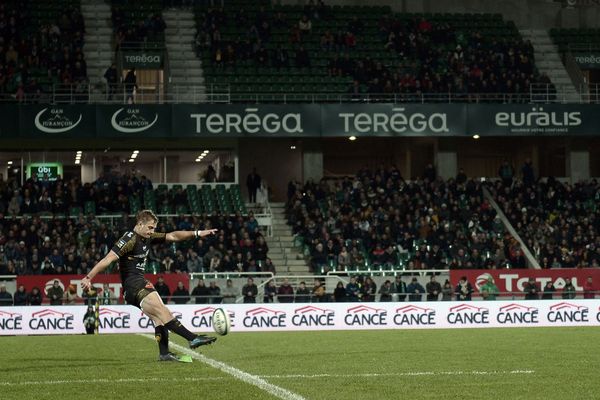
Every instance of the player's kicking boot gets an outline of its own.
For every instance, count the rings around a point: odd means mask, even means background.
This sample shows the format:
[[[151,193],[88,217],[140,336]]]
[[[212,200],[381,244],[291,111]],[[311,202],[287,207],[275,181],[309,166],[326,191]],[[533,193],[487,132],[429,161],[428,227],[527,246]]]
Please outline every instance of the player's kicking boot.
[[[200,335],[193,339],[193,340],[189,341],[189,348],[194,349],[204,345],[208,345],[214,343],[217,339],[214,337],[202,335]]]

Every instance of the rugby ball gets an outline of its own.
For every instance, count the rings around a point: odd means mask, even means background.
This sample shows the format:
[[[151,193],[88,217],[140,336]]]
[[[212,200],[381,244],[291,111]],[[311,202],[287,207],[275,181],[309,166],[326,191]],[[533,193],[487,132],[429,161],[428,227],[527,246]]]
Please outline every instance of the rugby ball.
[[[218,308],[213,312],[212,319],[212,326],[214,330],[217,334],[222,335],[222,336],[227,335],[231,328],[231,322],[229,317],[225,310]]]

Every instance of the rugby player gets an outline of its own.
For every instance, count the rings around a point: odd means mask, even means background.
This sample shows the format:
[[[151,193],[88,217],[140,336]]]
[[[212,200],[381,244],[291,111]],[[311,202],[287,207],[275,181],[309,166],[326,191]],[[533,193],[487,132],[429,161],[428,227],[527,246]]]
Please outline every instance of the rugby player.
[[[91,288],[93,278],[107,268],[112,262],[119,261],[120,274],[126,302],[139,308],[154,321],[155,329],[155,335],[159,348],[159,361],[180,361],[179,357],[169,351],[168,345],[169,341],[168,336],[171,331],[185,338],[192,349],[205,345],[213,343],[217,338],[193,334],[179,322],[165,305],[156,291],[152,283],[144,278],[146,259],[151,245],[155,243],[176,242],[204,237],[215,234],[217,229],[186,231],[175,231],[168,233],[155,233],[158,219],[151,210],[142,210],[137,214],[135,227],[122,236],[104,258],[97,263],[81,282],[81,286],[85,292]]]

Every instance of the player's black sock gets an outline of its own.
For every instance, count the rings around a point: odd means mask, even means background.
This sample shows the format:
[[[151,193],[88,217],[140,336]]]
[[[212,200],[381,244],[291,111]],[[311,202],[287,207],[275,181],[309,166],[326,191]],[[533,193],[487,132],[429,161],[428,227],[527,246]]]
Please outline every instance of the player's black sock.
[[[159,347],[159,352],[161,355],[165,355],[169,352],[168,345],[168,329],[166,329],[164,325],[160,325],[155,327],[155,337]]]
[[[186,329],[175,317],[174,319],[165,324],[165,328],[181,336],[187,340],[190,341],[196,338],[198,336]]]

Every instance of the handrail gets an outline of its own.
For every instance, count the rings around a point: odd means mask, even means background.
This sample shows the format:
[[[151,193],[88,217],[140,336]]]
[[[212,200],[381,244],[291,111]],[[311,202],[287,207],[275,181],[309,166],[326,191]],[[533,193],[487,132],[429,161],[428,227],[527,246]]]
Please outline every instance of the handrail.
[[[573,85],[557,86],[550,84],[532,84],[526,93],[456,93],[452,92],[440,93],[362,93],[358,94],[342,93],[292,93],[234,92],[228,84],[171,85],[166,82],[151,88],[138,88],[133,96],[129,96],[124,85],[116,85],[112,98],[106,95],[107,88],[105,84],[82,83],[65,85],[57,84],[46,88],[46,92],[39,94],[27,93],[18,99],[15,93],[0,93],[0,103],[39,104],[127,104],[129,99],[133,97],[133,102],[139,104],[168,104],[187,103],[191,104],[218,103],[292,104],[303,103],[351,103],[355,104],[388,103],[400,104],[409,103],[443,103],[447,104],[460,103],[498,103],[507,104],[554,103],[599,103],[600,99],[584,94],[573,96]]]
[[[562,55],[563,63],[568,74],[576,89],[585,97],[588,93],[584,75],[581,69],[575,60],[573,55],[569,50]]]

